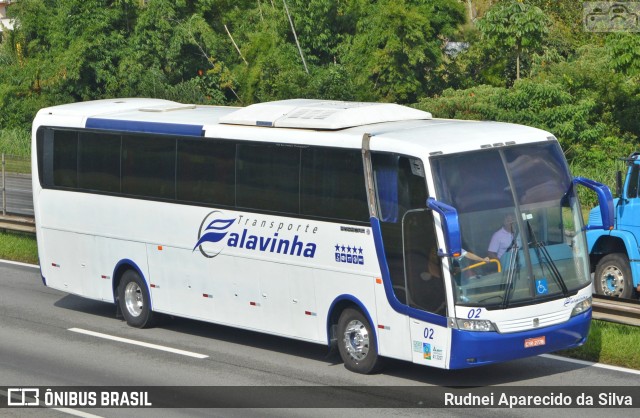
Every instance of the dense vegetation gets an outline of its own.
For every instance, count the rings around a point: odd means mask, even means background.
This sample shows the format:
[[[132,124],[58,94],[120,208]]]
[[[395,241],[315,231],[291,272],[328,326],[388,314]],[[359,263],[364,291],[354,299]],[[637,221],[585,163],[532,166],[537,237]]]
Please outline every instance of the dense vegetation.
[[[547,129],[558,136],[575,173],[612,183],[615,159],[635,149],[640,133],[640,36],[636,33],[594,33],[583,30],[582,2],[566,0],[195,0],[20,0],[10,6],[9,14],[17,20],[15,31],[5,31],[0,46],[0,146],[4,152],[28,153],[29,125],[38,108],[58,103],[114,97],[147,96],[194,103],[247,105],[256,102],[296,97],[397,102],[430,110],[435,116],[515,122]]]

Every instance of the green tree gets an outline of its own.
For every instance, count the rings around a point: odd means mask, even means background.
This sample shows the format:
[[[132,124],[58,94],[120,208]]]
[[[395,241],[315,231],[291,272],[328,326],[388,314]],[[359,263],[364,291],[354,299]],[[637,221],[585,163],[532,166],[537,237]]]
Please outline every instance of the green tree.
[[[364,99],[406,102],[411,102],[429,92],[429,82],[433,79],[438,68],[443,62],[443,50],[447,36],[452,34],[460,23],[464,22],[464,7],[459,3],[446,0],[378,0],[362,10],[362,14],[356,24],[355,34],[347,38],[341,46],[341,61],[346,65],[355,83],[363,93]]]
[[[605,44],[612,67],[615,71],[633,77],[640,78],[640,36],[635,33],[611,33],[606,39]]]
[[[562,56],[567,57],[571,56],[579,47],[585,44],[593,43],[593,34],[584,30],[583,23],[583,2],[574,0],[526,0],[526,2],[532,6],[536,6],[542,10],[549,20],[549,31],[546,41],[554,47]]]
[[[152,0],[140,13],[127,46],[130,51],[120,63],[121,85],[114,90],[135,93],[139,86],[151,87],[159,81],[164,87],[158,90],[145,90],[144,93],[151,94],[172,91],[166,87],[180,85],[188,90],[199,84],[188,84],[189,80],[202,82],[201,74],[215,68],[220,42],[220,38],[200,14],[193,12],[188,3],[184,1]],[[212,96],[210,92],[202,96]],[[192,92],[187,95],[192,98]],[[220,102],[219,98],[214,102]]]
[[[484,17],[478,23],[478,27],[484,38],[488,43],[488,47],[499,51],[505,48],[510,49],[516,61],[516,80],[521,79],[521,62],[524,56],[540,51],[548,32],[549,21],[540,8],[525,3],[521,0],[511,0],[497,3],[489,9]]]
[[[10,18],[19,19],[19,24],[11,31],[4,32],[4,40],[0,46],[2,59],[6,64],[0,67],[0,128],[5,129],[17,128],[27,130],[37,110],[57,101],[71,101],[59,87],[61,78],[56,63],[51,54],[51,33],[55,28],[54,17],[44,2],[36,0],[24,0],[9,7]],[[50,92],[53,94],[42,94]]]
[[[59,0],[52,11],[53,28],[48,35],[51,43],[50,53],[56,62],[55,74],[49,74],[49,77],[57,77],[58,86],[76,100],[89,100],[102,98],[110,92],[111,86],[118,83],[118,66],[127,50],[127,39],[131,32],[129,13],[135,9],[135,2],[131,0],[108,1],[104,0]]]

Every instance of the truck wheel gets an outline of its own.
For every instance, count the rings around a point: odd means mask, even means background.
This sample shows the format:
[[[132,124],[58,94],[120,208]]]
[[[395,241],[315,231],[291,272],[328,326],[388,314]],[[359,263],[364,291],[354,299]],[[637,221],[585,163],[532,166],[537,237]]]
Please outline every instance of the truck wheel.
[[[628,259],[625,254],[619,253],[605,255],[597,265],[594,278],[594,284],[596,293],[602,295],[627,299],[631,297],[633,291],[630,268]]]
[[[118,287],[118,300],[121,311],[128,325],[138,328],[145,328],[153,326],[154,322],[154,313],[151,309],[150,296],[145,282],[138,273],[132,270],[128,270],[123,275]]]
[[[340,355],[347,369],[354,372],[364,374],[369,374],[379,370],[381,363],[377,351],[377,347],[376,336],[371,327],[368,321],[360,311],[352,308],[347,308],[342,313],[338,322],[338,346]]]

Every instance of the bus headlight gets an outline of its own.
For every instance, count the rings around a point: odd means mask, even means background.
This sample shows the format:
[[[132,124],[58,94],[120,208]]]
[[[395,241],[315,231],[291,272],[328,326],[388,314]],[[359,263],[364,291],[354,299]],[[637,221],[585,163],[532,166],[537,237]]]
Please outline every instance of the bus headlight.
[[[581,314],[585,312],[592,307],[592,297],[588,297],[588,298],[576,304],[573,309],[571,315],[571,317]]]
[[[466,331],[481,331],[479,332],[496,331],[491,321],[485,320],[463,319],[457,318],[456,322],[458,329]]]

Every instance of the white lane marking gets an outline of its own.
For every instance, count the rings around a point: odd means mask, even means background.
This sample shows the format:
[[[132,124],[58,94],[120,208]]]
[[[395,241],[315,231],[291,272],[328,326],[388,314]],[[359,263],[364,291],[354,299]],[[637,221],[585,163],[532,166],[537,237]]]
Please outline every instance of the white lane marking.
[[[627,373],[640,375],[640,371],[626,368],[581,360],[547,354],[544,354],[539,356],[541,357],[583,365],[589,366]],[[197,358],[206,358],[209,356],[186,352],[181,350],[175,350],[170,348],[124,339],[117,337],[106,336],[105,334],[100,335],[96,335],[97,333],[75,329],[69,329],[72,330],[78,330],[74,332],[79,332],[104,338],[113,339],[117,341],[128,342],[134,344],[163,350],[173,352],[179,352],[179,354],[188,353],[184,355],[190,355]],[[29,264],[0,259],[0,263],[11,264],[26,267],[36,268],[39,269],[40,265]]]
[[[104,417],[100,416],[81,411],[72,409],[70,408],[49,408],[63,413],[64,413],[75,416],[85,418],[102,418]]]
[[[38,269],[41,267],[38,265],[24,263],[8,260],[0,259],[0,263],[1,263],[20,266],[24,267],[28,267]]]
[[[115,336],[77,328],[71,328],[67,330],[74,332],[101,338],[125,343],[168,352],[201,359],[207,358],[210,356],[164,346],[148,343]]]
[[[583,360],[575,359],[553,355],[547,354],[543,354],[538,357],[542,357],[571,363],[578,364],[586,366],[599,368],[626,373],[640,375],[640,370],[631,369],[599,363],[596,363]]]
[[[51,407],[47,409],[55,410],[70,415],[86,418],[103,418],[103,417],[85,412],[69,408],[63,408]],[[32,404],[40,401],[34,398],[26,396],[23,398],[19,399],[12,395],[12,397],[19,401],[27,401]],[[0,394],[5,395],[8,400],[9,395],[8,391],[0,390]]]

